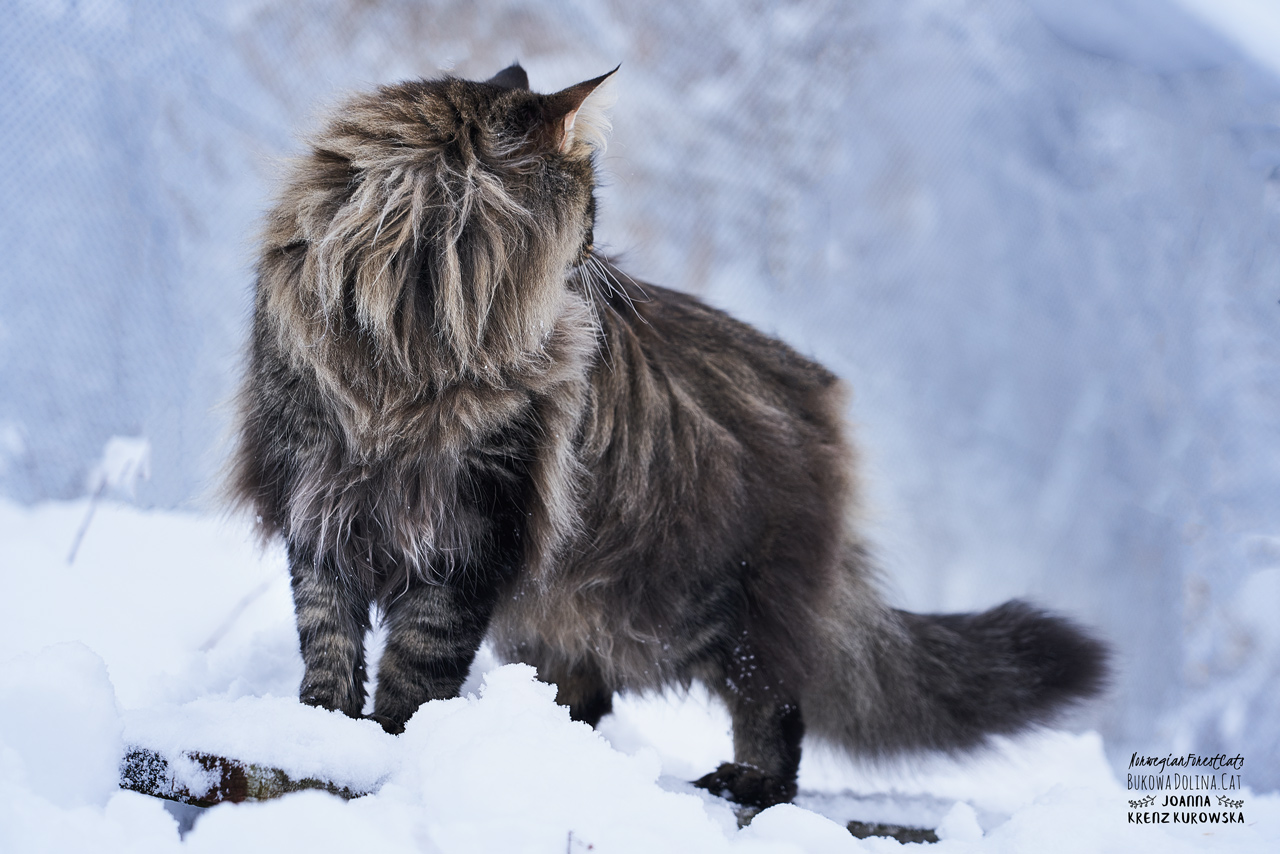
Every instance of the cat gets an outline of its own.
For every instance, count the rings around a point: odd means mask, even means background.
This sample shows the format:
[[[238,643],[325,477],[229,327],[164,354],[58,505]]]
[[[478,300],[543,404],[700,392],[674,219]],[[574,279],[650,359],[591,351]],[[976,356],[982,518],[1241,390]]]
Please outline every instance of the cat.
[[[750,808],[793,799],[805,734],[863,756],[963,750],[1046,721],[1063,707],[1098,693],[1107,674],[1105,647],[1071,622],[1015,600],[980,614],[922,616],[889,608],[876,591],[872,561],[856,526],[855,454],[841,420],[847,397],[837,376],[782,343],[685,294],[634,281],[594,249],[595,157],[607,130],[607,74],[549,95],[535,94],[518,64],[483,83],[449,77],[382,87],[341,106],[289,172],[262,235],[249,359],[241,394],[229,493],[287,548],[304,671],[301,701],[359,717],[366,702],[363,641],[375,603],[387,630],[371,717],[395,734],[425,701],[456,696],[485,637],[503,659],[531,663],[575,719],[594,725],[611,710],[613,693],[703,683],[727,705],[732,720],[734,757],[695,783]]]

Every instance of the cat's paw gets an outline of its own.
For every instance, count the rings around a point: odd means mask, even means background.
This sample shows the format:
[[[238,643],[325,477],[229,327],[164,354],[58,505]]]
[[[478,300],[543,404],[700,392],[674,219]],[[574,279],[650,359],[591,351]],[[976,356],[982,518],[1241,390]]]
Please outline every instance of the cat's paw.
[[[714,794],[733,801],[739,805],[761,809],[777,804],[790,802],[798,791],[795,781],[772,776],[753,766],[733,763],[723,763],[714,771],[696,780],[693,784]]]
[[[345,693],[334,691],[317,690],[301,693],[299,699],[302,704],[341,712],[349,717],[360,718],[363,704],[363,698]]]
[[[379,723],[386,732],[393,735],[398,735],[403,733],[406,725],[402,722],[398,722],[388,716],[376,714],[371,714],[366,716],[368,719]]]

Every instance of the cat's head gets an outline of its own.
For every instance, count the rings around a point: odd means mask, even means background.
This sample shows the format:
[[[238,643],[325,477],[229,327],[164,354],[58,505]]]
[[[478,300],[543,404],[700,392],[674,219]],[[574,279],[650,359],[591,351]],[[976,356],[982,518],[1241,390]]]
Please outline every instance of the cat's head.
[[[603,85],[613,72],[547,96],[530,91],[524,70],[515,64],[484,83],[451,78],[390,85],[347,101],[312,141],[310,152],[296,163],[268,223],[259,270],[259,297],[293,351],[358,363],[362,358],[427,381],[490,373],[536,349],[549,334],[569,293],[565,273],[590,250],[595,209],[593,154],[602,147],[608,124]]]

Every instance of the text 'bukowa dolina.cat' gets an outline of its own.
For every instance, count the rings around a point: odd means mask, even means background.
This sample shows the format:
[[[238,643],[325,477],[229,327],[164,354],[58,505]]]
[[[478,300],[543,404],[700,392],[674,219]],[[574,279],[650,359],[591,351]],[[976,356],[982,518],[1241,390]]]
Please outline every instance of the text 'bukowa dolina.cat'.
[[[1016,601],[979,614],[917,615],[886,607],[875,589],[867,551],[853,526],[855,454],[841,420],[846,397],[836,376],[786,345],[684,294],[636,282],[593,252],[595,156],[607,130],[603,76],[550,95],[533,94],[519,65],[481,83],[451,78],[386,86],[342,105],[290,171],[262,236],[250,357],[242,390],[230,493],[287,546],[303,661],[302,701],[359,716],[365,703],[363,639],[376,602],[387,627],[372,716],[396,733],[425,701],[456,696],[482,639],[489,636],[501,657],[534,665],[575,719],[594,723],[610,710],[613,692],[701,682],[728,704],[735,758],[697,782],[744,805],[762,807],[793,798],[804,734],[870,757],[920,750],[961,750],[1047,720],[1064,705],[1096,693],[1105,678],[1105,649],[1071,623]]]

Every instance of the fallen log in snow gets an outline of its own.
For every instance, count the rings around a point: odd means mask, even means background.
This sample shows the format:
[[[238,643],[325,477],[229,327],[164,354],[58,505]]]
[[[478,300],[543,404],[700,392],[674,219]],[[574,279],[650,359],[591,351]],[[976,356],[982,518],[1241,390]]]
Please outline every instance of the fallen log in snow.
[[[173,759],[150,749],[135,747],[128,750],[121,764],[121,788],[177,802],[205,807],[225,802],[261,801],[279,797],[287,793],[309,789],[322,790],[346,799],[368,794],[315,778],[293,779],[282,770],[198,752],[186,752]]]

